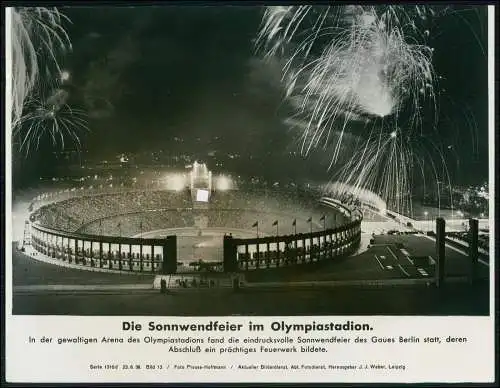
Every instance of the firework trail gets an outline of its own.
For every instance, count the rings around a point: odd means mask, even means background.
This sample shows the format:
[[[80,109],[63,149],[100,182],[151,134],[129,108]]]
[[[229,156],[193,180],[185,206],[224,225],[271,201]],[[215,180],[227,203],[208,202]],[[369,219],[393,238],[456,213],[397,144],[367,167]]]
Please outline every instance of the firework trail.
[[[425,22],[447,11],[447,7],[405,6],[334,6],[330,7],[288,6],[286,7],[267,7],[257,39],[257,48],[267,58],[280,57],[286,60],[282,70],[282,81],[286,90],[286,96],[295,111],[293,119],[301,122],[300,147],[303,154],[307,155],[320,145],[332,151],[330,169],[335,165],[339,176],[348,185],[361,190],[365,188],[381,195],[392,209],[411,211],[411,189],[414,167],[419,167],[415,153],[419,148],[412,149],[412,141],[422,135],[422,105],[430,103],[437,123],[437,110],[435,90],[436,80],[432,64],[433,49],[424,44],[430,32],[422,28]],[[351,159],[342,161],[344,137],[352,131],[352,122],[372,123],[368,131],[356,134],[360,139],[350,151]]]
[[[406,101],[411,103],[410,121],[416,125],[420,120],[419,114],[422,100],[428,98],[434,100],[434,76],[431,61],[432,49],[427,46],[407,43],[405,29],[416,30],[414,26],[401,28],[401,19],[393,7],[384,7],[382,12],[377,13],[375,7],[328,7],[318,10],[311,6],[295,7],[269,7],[264,17],[265,21],[258,39],[259,45],[264,48],[265,56],[276,55],[280,49],[288,59],[283,69],[283,78],[287,92],[301,117],[307,117],[308,125],[302,135],[302,153],[307,154],[322,141],[327,142],[331,131],[340,128],[344,131],[347,123],[362,116],[370,118],[398,117]],[[307,20],[313,18],[312,26],[299,29]],[[338,158],[339,148],[337,147],[333,156],[334,161]]]
[[[63,89],[59,88],[53,91],[48,97],[30,97],[25,104],[27,111],[13,130],[13,135],[19,139],[19,150],[27,156],[32,151],[38,149],[41,140],[47,137],[51,140],[53,146],[64,148],[66,144],[67,140],[71,140],[76,146],[79,151],[80,147],[80,138],[83,132],[88,131],[85,111],[71,107],[67,103],[69,96],[69,92]]]
[[[11,8],[12,32],[12,109],[11,114],[12,120],[13,136],[19,146],[18,151],[28,156],[30,152],[38,148],[42,139],[46,137],[50,139],[53,146],[65,147],[66,142],[70,140],[76,144],[78,150],[80,146],[80,136],[82,132],[87,130],[85,113],[79,109],[71,108],[68,102],[70,95],[69,90],[63,86],[70,78],[69,72],[61,69],[59,58],[71,49],[71,43],[67,33],[62,24],[70,20],[55,8],[33,7],[35,8]]]
[[[417,180],[423,184],[422,188],[424,196],[426,189],[425,182],[432,178],[436,184],[432,186],[439,188],[438,182],[450,179],[447,165],[444,159],[442,146],[428,137],[409,135],[399,129],[387,134],[381,131],[373,131],[368,138],[358,138],[358,142],[351,157],[346,159],[339,167],[334,175],[335,184],[331,185],[329,189],[330,193],[341,199],[366,198],[368,192],[384,200],[385,206],[376,205],[382,210],[387,208],[401,214],[413,216],[412,199],[412,188]]]
[[[30,95],[41,87],[47,82],[51,83],[54,78],[54,72],[61,73],[57,56],[71,49],[71,43],[62,23],[69,20],[56,9],[37,7],[35,8],[19,8],[11,9],[12,25],[11,33],[12,45],[12,120],[14,127],[21,120],[25,103]]]

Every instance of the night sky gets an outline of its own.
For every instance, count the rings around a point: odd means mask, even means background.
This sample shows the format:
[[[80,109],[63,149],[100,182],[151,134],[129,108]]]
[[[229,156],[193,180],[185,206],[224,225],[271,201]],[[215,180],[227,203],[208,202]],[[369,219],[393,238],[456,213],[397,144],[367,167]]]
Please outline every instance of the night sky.
[[[260,22],[261,13],[255,7],[140,7],[138,8],[102,9],[97,16],[94,9],[73,9],[66,12],[73,22],[74,53],[68,66],[75,75],[74,83],[81,97],[92,94],[109,101],[113,107],[101,102],[105,109],[90,113],[93,129],[88,148],[103,150],[102,135],[121,138],[104,145],[112,149],[135,151],[169,143],[174,136],[195,137],[229,136],[228,141],[242,139],[241,136],[256,131],[267,133],[280,123],[275,114],[280,98],[279,94],[269,95],[269,90],[260,90],[259,96],[252,92],[252,82],[257,76],[252,66],[253,47],[252,42]],[[93,87],[88,86],[97,79],[102,81]]]
[[[105,157],[111,153],[139,151],[172,147],[174,136],[207,139],[220,135],[224,140],[219,146],[226,151],[252,148],[256,155],[265,154],[294,142],[284,122],[283,93],[279,86],[279,68],[264,65],[256,58],[253,42],[260,25],[263,11],[260,7],[221,6],[217,7],[143,7],[119,8],[94,7],[61,9],[72,21],[67,30],[73,44],[73,52],[61,62],[71,74],[71,103],[85,109],[89,116],[90,133],[83,139],[83,148],[93,155]],[[435,48],[434,67],[441,80],[439,136],[443,144],[453,146],[448,157],[456,183],[470,183],[487,178],[488,161],[487,154],[487,32],[486,9],[456,12],[437,20],[430,30],[429,45]],[[30,158],[36,166],[46,150],[41,149]]]

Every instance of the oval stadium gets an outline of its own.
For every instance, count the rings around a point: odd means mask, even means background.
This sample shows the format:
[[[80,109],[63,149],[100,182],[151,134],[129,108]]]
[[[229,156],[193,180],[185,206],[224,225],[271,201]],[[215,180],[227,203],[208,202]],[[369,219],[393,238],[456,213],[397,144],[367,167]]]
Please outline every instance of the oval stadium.
[[[310,251],[328,243],[327,232],[355,224],[358,232],[349,244],[334,254],[352,254],[359,246],[361,213],[337,202],[331,202],[312,190],[275,187],[263,190],[247,187],[238,187],[225,175],[213,181],[206,165],[196,163],[189,174],[167,175],[165,187],[148,189],[126,188],[84,188],[65,191],[33,201],[30,217],[33,250],[37,253],[72,264],[79,264],[84,269],[158,273],[184,273],[200,270],[200,266],[208,266],[215,272],[235,272],[224,267],[224,237],[238,241],[242,240],[236,255],[240,270],[261,269],[292,265],[292,259],[285,254],[285,247],[304,253],[302,260],[295,258],[293,264],[320,261],[323,257],[314,258]],[[166,269],[166,249],[175,258],[175,268]],[[167,247],[162,241],[174,241],[176,245]],[[342,231],[339,240],[348,240]],[[278,261],[279,252],[283,259]]]
[[[434,237],[428,237],[404,219],[396,219],[380,198],[371,192],[358,193],[357,197],[341,194],[335,184],[288,184],[280,182],[260,186],[255,180],[223,174],[213,175],[205,163],[196,163],[183,171],[157,171],[154,179],[121,179],[87,182],[79,187],[64,187],[56,182],[30,200],[17,198],[13,216],[16,245],[13,266],[15,295],[23,300],[37,295],[38,304],[22,308],[26,311],[56,308],[52,303],[38,303],[50,294],[77,290],[99,294],[113,292],[133,300],[146,293],[196,291],[214,293],[237,288],[246,291],[241,297],[256,300],[260,292],[280,289],[301,294],[302,309],[331,312],[330,305],[320,298],[311,304],[308,294],[354,287],[365,295],[364,289],[399,286],[409,287],[407,293],[422,292],[421,286],[428,287],[438,280]],[[458,278],[468,272],[467,254],[457,255],[457,248],[446,246],[446,252],[453,254],[456,260],[447,268],[448,276]],[[301,313],[298,305],[282,308],[293,313]],[[158,313],[156,303],[150,312],[141,310],[141,314]],[[252,304],[238,304],[238,308],[251,309]],[[270,300],[284,296],[273,291]],[[144,309],[157,296],[147,299]],[[175,310],[189,313],[176,304]],[[265,305],[253,309],[259,312]],[[374,303],[370,302],[363,311]]]

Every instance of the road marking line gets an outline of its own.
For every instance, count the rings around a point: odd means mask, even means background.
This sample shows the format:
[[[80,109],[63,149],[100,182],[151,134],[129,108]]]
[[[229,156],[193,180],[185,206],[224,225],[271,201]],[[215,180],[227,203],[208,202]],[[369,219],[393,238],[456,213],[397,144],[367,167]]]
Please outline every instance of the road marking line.
[[[413,260],[411,260],[409,256],[410,256],[410,255],[408,251],[404,249],[400,249],[401,253],[403,253],[403,254],[413,266],[414,264]]]
[[[424,276],[428,276],[428,274],[423,268],[419,268],[417,269],[420,274]]]
[[[430,262],[431,265],[435,265],[436,263],[435,259],[431,256],[428,256],[430,260],[431,264]]]
[[[415,265],[415,264],[411,258],[410,260],[410,253],[405,249],[400,249],[401,253],[406,257],[411,264],[411,265]]]
[[[377,256],[378,255],[374,255],[375,258],[379,264],[383,271],[384,269],[385,271],[385,268],[380,261]]]
[[[404,274],[408,277],[410,277],[410,274],[400,265],[402,264],[398,264],[398,266]]]
[[[392,270],[393,268],[393,267],[389,265],[385,268]]]
[[[396,261],[399,262],[399,259],[398,258],[391,249],[392,248],[388,247],[387,248]]]

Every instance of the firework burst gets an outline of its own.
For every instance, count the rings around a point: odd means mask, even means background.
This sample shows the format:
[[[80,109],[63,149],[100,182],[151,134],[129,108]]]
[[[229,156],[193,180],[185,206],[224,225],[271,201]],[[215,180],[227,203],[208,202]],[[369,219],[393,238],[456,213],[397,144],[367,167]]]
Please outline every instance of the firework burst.
[[[266,11],[265,20],[258,41],[267,56],[276,55],[279,48],[288,59],[283,69],[283,78],[288,96],[297,110],[297,115],[306,118],[308,124],[302,134],[302,152],[307,155],[311,149],[328,140],[332,130],[344,129],[349,122],[363,117],[370,119],[390,117],[398,118],[402,110],[409,108],[405,103],[410,102],[410,113],[411,129],[419,123],[422,100],[429,98],[434,101],[434,76],[431,61],[432,49],[424,45],[410,44],[395,10],[390,7],[378,15],[374,7],[327,7],[319,11],[310,6],[297,7],[271,7]],[[311,27],[298,30],[302,24],[307,24],[305,19],[317,20]],[[333,155],[334,162],[339,156],[340,143]],[[290,54],[285,53],[290,46]],[[293,38],[297,35],[298,44]]]
[[[26,112],[12,133],[18,139],[19,151],[27,155],[32,151],[38,149],[42,139],[49,138],[53,146],[64,148],[68,140],[74,143],[79,150],[80,148],[80,138],[83,133],[88,130],[85,111],[71,107],[67,103],[70,94],[64,89],[56,89],[50,96],[38,98],[36,97],[30,97],[26,104]]]
[[[426,189],[425,182],[432,178],[434,183],[432,187],[440,190],[439,182],[449,182],[450,176],[441,145],[426,136],[408,135],[399,128],[389,133],[379,130],[371,132],[368,137],[358,138],[352,155],[339,164],[332,180],[337,183],[329,191],[341,198],[350,197],[363,199],[365,191],[372,192],[384,200],[387,208],[405,215],[413,216],[412,197],[416,181],[423,183],[421,195],[425,195]]]
[[[417,156],[422,135],[422,107],[429,104],[434,112],[434,126],[437,122],[436,81],[432,64],[433,49],[425,44],[430,32],[422,27],[426,22],[447,11],[447,7],[403,6],[336,6],[330,7],[291,6],[287,7],[267,7],[257,40],[258,50],[267,58],[279,56],[284,59],[282,78],[287,98],[294,110],[293,119],[302,123],[299,144],[304,156],[320,145],[331,151],[330,169],[334,166],[338,178],[355,190],[369,189],[382,196],[390,208],[411,213],[411,190],[414,167],[423,170]],[[352,134],[360,140],[350,146],[348,161],[342,160],[344,138]],[[352,128],[359,128],[359,123],[364,123],[365,132],[359,133]],[[434,175],[438,175],[438,169],[434,165]]]
[[[12,47],[12,121],[14,127],[21,121],[26,102],[31,94],[41,87],[46,87],[46,83],[51,83],[54,78],[54,72],[61,73],[58,60],[59,55],[71,49],[71,43],[62,23],[70,20],[54,8],[33,7],[35,8],[16,8],[11,10],[12,27],[11,31]]]

